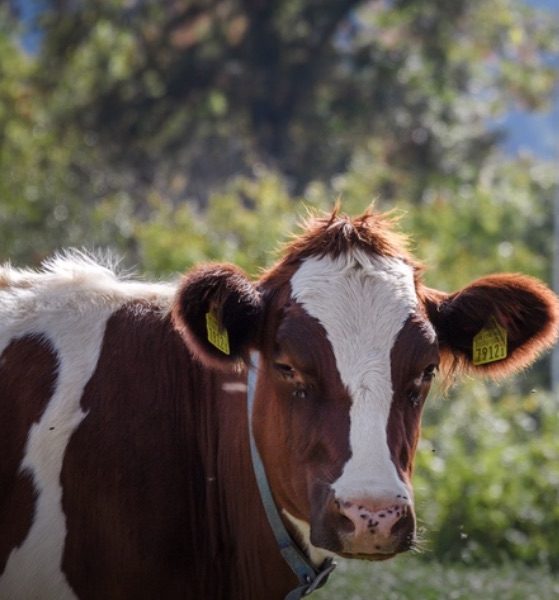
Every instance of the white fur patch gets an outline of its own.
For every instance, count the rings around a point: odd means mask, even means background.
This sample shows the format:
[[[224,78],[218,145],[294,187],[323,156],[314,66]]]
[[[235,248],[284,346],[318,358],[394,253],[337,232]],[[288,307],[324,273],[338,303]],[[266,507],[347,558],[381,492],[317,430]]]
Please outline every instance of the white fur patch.
[[[349,255],[333,259],[329,257],[306,259],[291,279],[292,297],[323,325],[332,346],[340,376],[352,399],[350,414],[350,446],[352,454],[339,478],[332,486],[337,497],[342,500],[359,499],[394,499],[399,493],[411,499],[411,491],[400,479],[390,456],[387,440],[387,426],[393,393],[390,354],[396,338],[408,317],[416,310],[418,301],[416,295],[412,268],[400,259],[387,257],[372,257],[357,249]]]
[[[161,307],[162,312],[168,311],[175,291],[173,286],[119,280],[111,270],[95,263],[93,259],[80,254],[60,257],[46,264],[44,272],[24,271],[6,267],[0,268],[0,355],[12,340],[29,335],[37,335],[48,341],[57,355],[59,365],[54,393],[39,422],[33,425],[28,436],[24,457],[20,469],[29,473],[32,477],[37,497],[32,527],[22,545],[11,552],[4,572],[0,578],[0,597],[12,600],[28,600],[32,598],[54,598],[62,600],[76,598],[61,569],[66,531],[66,523],[61,504],[62,496],[60,477],[65,451],[71,435],[86,416],[79,405],[83,391],[97,364],[107,321],[111,314],[133,299],[147,300]]]
[[[305,521],[299,519],[290,514],[287,510],[283,509],[283,513],[293,525],[299,534],[300,536],[302,545],[308,556],[315,567],[319,567],[323,563],[326,558],[336,557],[337,555],[327,550],[314,546],[310,541],[310,525]]]
[[[247,384],[240,382],[225,382],[222,386],[222,390],[227,393],[235,394],[236,393],[247,393]]]

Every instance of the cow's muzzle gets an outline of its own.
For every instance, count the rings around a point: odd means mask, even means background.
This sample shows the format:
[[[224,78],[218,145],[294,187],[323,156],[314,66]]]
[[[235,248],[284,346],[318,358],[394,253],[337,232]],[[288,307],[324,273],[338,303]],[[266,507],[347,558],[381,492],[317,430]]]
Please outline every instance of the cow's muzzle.
[[[408,550],[413,547],[415,540],[415,518],[413,508],[409,502],[397,498],[379,501],[363,498],[346,500],[332,499],[319,522],[314,522],[311,528],[311,542],[315,545],[325,548],[347,557],[374,560],[382,560]]]

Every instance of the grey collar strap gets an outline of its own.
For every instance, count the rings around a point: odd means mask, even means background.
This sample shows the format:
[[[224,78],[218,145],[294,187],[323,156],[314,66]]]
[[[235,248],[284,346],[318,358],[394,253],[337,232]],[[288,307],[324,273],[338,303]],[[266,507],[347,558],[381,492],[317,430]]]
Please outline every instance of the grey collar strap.
[[[253,467],[261,498],[268,520],[273,532],[281,554],[291,569],[299,579],[300,585],[288,594],[284,600],[297,600],[308,595],[323,585],[336,565],[330,558],[326,559],[317,570],[294,542],[285,527],[274,501],[261,458],[254,439],[252,421],[257,377],[259,365],[259,354],[254,351],[251,355],[251,363],[248,373],[247,407],[249,430],[250,449]]]

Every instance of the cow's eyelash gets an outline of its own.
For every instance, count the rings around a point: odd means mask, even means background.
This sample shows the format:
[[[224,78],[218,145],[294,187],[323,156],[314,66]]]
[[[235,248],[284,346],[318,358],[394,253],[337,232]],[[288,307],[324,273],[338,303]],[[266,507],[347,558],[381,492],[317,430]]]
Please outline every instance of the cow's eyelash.
[[[295,369],[290,365],[286,363],[276,362],[273,367],[283,376],[291,380],[295,375]]]
[[[273,367],[285,378],[290,381],[294,382],[296,373],[296,370],[290,365],[286,363],[276,362]],[[296,386],[292,393],[293,398],[301,400],[307,398],[308,394],[307,386],[297,380]]]

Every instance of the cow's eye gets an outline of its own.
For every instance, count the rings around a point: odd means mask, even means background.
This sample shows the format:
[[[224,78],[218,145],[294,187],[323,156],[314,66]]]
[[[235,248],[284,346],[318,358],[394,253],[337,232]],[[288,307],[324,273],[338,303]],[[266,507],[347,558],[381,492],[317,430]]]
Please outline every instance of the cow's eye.
[[[300,372],[286,362],[278,362],[274,362],[274,368],[281,378],[289,382],[292,391],[291,392],[292,397],[299,400],[307,398],[309,394],[309,386],[304,380]]]
[[[438,369],[437,365],[433,364],[431,364],[424,370],[422,376],[423,382],[431,382],[434,378],[436,374],[437,369]]]
[[[431,364],[422,371],[420,376],[415,379],[411,388],[407,394],[407,398],[411,406],[415,408],[421,406],[428,389],[426,386],[430,385],[436,374],[438,367],[436,364]]]
[[[293,367],[286,363],[275,362],[273,367],[284,377],[288,379],[293,379],[295,375],[295,371]]]

